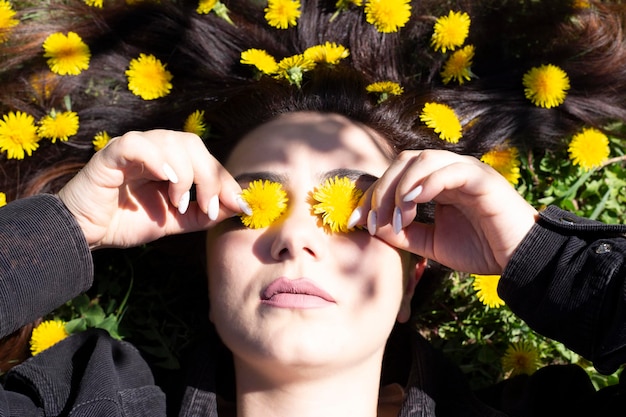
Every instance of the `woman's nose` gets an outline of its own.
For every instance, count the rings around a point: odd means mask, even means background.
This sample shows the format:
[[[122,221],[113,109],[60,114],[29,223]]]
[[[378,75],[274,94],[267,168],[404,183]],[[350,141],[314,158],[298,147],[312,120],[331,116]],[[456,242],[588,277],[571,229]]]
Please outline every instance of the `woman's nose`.
[[[313,214],[309,203],[292,203],[283,216],[276,224],[272,226],[274,235],[271,247],[271,255],[273,259],[278,260],[292,259],[302,256],[318,259],[322,257],[327,249],[326,234],[320,224],[319,218]]]

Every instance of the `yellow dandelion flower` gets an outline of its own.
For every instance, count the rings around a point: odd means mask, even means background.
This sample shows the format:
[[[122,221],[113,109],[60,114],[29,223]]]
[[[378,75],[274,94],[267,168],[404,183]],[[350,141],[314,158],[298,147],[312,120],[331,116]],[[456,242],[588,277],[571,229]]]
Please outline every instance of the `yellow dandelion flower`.
[[[65,327],[65,323],[60,320],[49,320],[43,322],[33,329],[30,341],[30,348],[32,355],[36,355],[68,337],[69,335]]]
[[[287,79],[291,84],[295,84],[300,88],[304,72],[310,71],[315,67],[315,63],[309,59],[305,58],[303,54],[300,54],[284,58],[278,63],[277,77]]]
[[[278,70],[278,64],[275,59],[268,53],[264,50],[252,48],[242,52],[240,61],[242,64],[251,65],[255,66],[260,72],[267,75],[276,73]]]
[[[8,39],[11,29],[19,23],[19,20],[15,19],[16,11],[12,7],[11,3],[6,0],[0,0],[0,43],[4,42]]]
[[[301,5],[299,0],[268,0],[268,6],[264,9],[266,19],[271,26],[280,29],[286,29],[291,26],[296,26],[297,20],[300,16],[301,13],[300,8]]]
[[[327,179],[322,186],[313,192],[313,199],[316,203],[313,206],[313,212],[317,215],[321,215],[322,222],[324,226],[329,228],[333,232],[347,232],[351,230],[347,227],[350,216],[356,207],[363,193],[360,189],[357,188],[355,182],[346,177],[337,177]]]
[[[96,152],[102,149],[107,145],[111,138],[107,131],[101,131],[96,134],[92,142],[94,149]]]
[[[570,86],[569,78],[565,72],[557,66],[550,64],[532,68],[523,77],[523,84],[525,88],[525,96],[536,106],[547,108],[555,107],[563,103],[565,99]]]
[[[2,207],[6,205],[7,203],[6,194],[4,192],[0,192],[0,207]]]
[[[397,82],[389,81],[381,81],[379,82],[375,82],[370,84],[366,87],[366,91],[370,93],[382,93],[390,95],[401,95],[404,91],[402,87]]]
[[[349,57],[349,50],[343,46],[332,42],[325,42],[324,44],[312,46],[306,49],[303,54],[306,59],[316,63],[320,63],[337,64],[340,60]]]
[[[477,292],[477,296],[480,302],[489,307],[494,308],[502,306],[506,303],[498,296],[497,288],[500,277],[499,275],[472,275],[474,278],[473,287]]]
[[[103,8],[103,0],[84,0],[84,2],[86,5],[98,8]]]
[[[39,121],[39,125],[37,129],[37,133],[40,138],[46,138],[51,139],[52,143],[55,143],[57,139],[61,141],[67,141],[69,137],[74,135],[78,132],[79,124],[79,119],[77,113],[71,111],[61,112],[55,112],[54,109],[51,113],[45,116]]]
[[[197,110],[190,114],[184,122],[183,131],[193,133],[200,137],[202,137],[206,132],[206,124],[204,119],[205,111]]]
[[[462,136],[462,129],[461,124],[453,109],[445,104],[437,103],[426,103],[420,115],[420,120],[425,123],[428,127],[433,129],[439,136],[443,140],[453,143],[457,143]]]
[[[581,9],[590,8],[591,6],[591,4],[589,0],[575,0],[573,6],[575,8]]]
[[[366,91],[369,93],[375,93],[379,94],[379,98],[378,103],[384,102],[386,100],[392,95],[396,95],[397,96],[403,94],[404,90],[402,86],[396,82],[390,81],[381,81],[372,83],[366,86]]]
[[[467,13],[450,11],[448,15],[439,17],[436,21],[434,27],[434,31],[431,38],[431,46],[437,51],[441,50],[444,54],[448,50],[454,50],[462,45],[465,41],[469,33],[469,28],[471,23],[471,19]]]
[[[125,73],[128,79],[128,87],[131,92],[145,100],[151,100],[163,97],[169,94],[172,88],[171,81],[173,77],[164,64],[154,56],[141,53],[139,57],[130,61],[129,68]]]
[[[274,182],[267,180],[254,180],[247,188],[242,191],[241,198],[247,203],[253,213],[249,215],[244,213],[240,215],[243,225],[254,229],[268,227],[281,216],[286,209],[288,200],[287,195],[280,183]]]
[[[68,32],[67,35],[58,32],[52,34],[47,37],[43,44],[44,56],[47,60],[48,65],[52,72],[61,75],[78,75],[84,70],[88,69],[91,56],[89,48],[83,41],[79,35],[74,32]]]
[[[515,147],[502,146],[491,150],[482,156],[480,160],[489,165],[507,179],[507,181],[513,185],[517,184],[521,175],[520,172],[519,150]]]
[[[59,83],[60,79],[57,75],[49,71],[42,71],[31,76],[29,80],[32,88],[36,95],[40,99],[46,99],[50,98],[52,92],[56,87]]]
[[[509,345],[502,359],[502,364],[503,370],[511,376],[523,374],[530,375],[538,369],[539,365],[539,353],[534,345],[529,342],[517,342]]]
[[[197,13],[202,14],[208,14],[216,5],[218,1],[219,0],[200,0],[197,9],[196,8]]]
[[[396,32],[407,23],[411,15],[411,8],[409,0],[367,0],[365,7],[366,21],[375,26],[378,31],[382,33],[389,33]]]
[[[234,25],[234,23],[231,19],[229,15],[229,9],[221,2],[217,0],[200,0],[196,11],[199,14],[207,14],[212,11],[219,17],[223,19],[229,23]]]
[[[33,151],[37,149],[39,145],[38,143],[40,139],[37,135],[37,128],[35,125],[35,119],[30,115],[19,111],[17,112],[11,112],[3,116],[3,118],[0,122],[0,152],[7,152],[7,159],[23,159],[25,154],[31,156]]]
[[[610,154],[609,141],[607,136],[599,130],[592,128],[586,128],[573,137],[568,148],[569,155],[574,165],[577,165],[586,170],[601,166],[604,161],[606,161]]]
[[[363,0],[337,0],[336,3],[336,8],[342,10],[346,10],[349,6],[353,4],[356,6],[362,6],[363,2]]]
[[[469,81],[473,75],[471,71],[472,60],[473,60],[475,53],[475,49],[473,45],[468,45],[454,52],[445,63],[441,74],[444,84],[448,84],[451,80],[456,80],[461,86],[465,81]]]

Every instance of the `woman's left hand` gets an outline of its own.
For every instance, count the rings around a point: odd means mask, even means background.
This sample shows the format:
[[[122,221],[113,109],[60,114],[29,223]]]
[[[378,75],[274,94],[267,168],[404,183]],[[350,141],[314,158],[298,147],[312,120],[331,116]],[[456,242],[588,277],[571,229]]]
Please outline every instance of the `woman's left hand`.
[[[379,180],[366,191],[359,204],[359,212],[363,213],[358,224],[366,224],[370,233],[396,247],[436,261],[456,270],[482,274],[500,274],[508,262],[513,252],[536,221],[537,211],[525,201],[506,179],[491,167],[472,157],[439,150],[404,151],[397,157]],[[418,203],[436,202],[434,224],[425,224],[414,221]]]

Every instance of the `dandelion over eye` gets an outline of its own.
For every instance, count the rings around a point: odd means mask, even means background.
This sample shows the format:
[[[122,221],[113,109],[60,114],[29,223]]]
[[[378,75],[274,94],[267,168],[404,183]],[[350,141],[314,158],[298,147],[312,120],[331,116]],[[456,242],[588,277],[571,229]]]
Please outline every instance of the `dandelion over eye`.
[[[173,77],[164,64],[154,56],[141,53],[139,57],[130,61],[129,67],[125,73],[128,79],[128,89],[134,94],[145,100],[151,100],[163,97],[169,94],[172,88],[171,81]]]
[[[322,224],[330,229],[331,232],[347,232],[351,230],[347,227],[350,216],[358,204],[363,192],[357,188],[355,182],[346,177],[337,177],[327,179],[322,186],[315,190],[312,197],[315,202],[312,207],[314,214],[321,216]]]
[[[254,180],[247,188],[242,191],[241,198],[247,203],[251,210],[252,214],[248,215],[244,213],[240,215],[242,223],[247,227],[255,229],[268,227],[280,217],[286,209],[288,200],[287,195],[280,183],[274,182],[267,180]]]
[[[431,46],[437,51],[441,50],[444,54],[448,50],[454,50],[462,45],[465,41],[469,33],[469,28],[471,23],[471,19],[467,13],[450,11],[448,15],[440,17],[436,20],[434,27],[434,31],[431,38]]]
[[[531,101],[534,105],[545,108],[550,108],[558,106],[563,103],[565,99],[570,86],[568,74],[556,65],[548,64],[530,69],[523,77],[523,82],[525,97]]]
[[[608,137],[602,132],[594,128],[585,128],[579,133],[575,135],[569,145],[568,150],[570,158],[574,165],[579,166],[585,170],[589,170],[601,166],[608,158],[610,154],[610,150]]]
[[[4,192],[0,192],[0,207],[2,207],[6,205],[7,203],[6,194]]]
[[[268,53],[264,50],[258,49],[249,49],[242,52],[240,63],[247,65],[253,65],[259,71],[264,74],[269,75],[273,74],[277,72],[279,67],[274,57],[273,57]]]
[[[79,118],[77,113],[71,111],[61,112],[52,111],[49,115],[44,116],[39,122],[37,133],[39,137],[50,139],[54,143],[58,140],[63,141],[67,141],[69,137],[74,135],[78,132],[79,126]]]
[[[68,337],[69,335],[65,327],[65,323],[60,320],[49,320],[43,322],[33,329],[30,341],[30,349],[33,356],[38,354],[54,345]]]
[[[497,292],[498,283],[500,279],[500,275],[472,275],[474,278],[473,288],[476,290],[479,301],[490,308],[495,308],[503,306],[505,303],[499,296]]]
[[[517,342],[509,345],[502,359],[502,364],[503,370],[511,376],[523,374],[530,375],[534,373],[539,368],[539,353],[534,345],[529,342]]]
[[[521,176],[520,169],[519,150],[515,147],[502,146],[491,150],[483,155],[480,160],[489,165],[502,175],[507,181],[513,185],[517,184]]]
[[[445,104],[437,103],[426,103],[419,117],[421,121],[425,123],[428,127],[433,129],[437,134],[438,132],[440,138],[451,143],[457,143],[462,136],[462,127],[460,122],[453,109]]]
[[[382,33],[389,33],[396,32],[407,23],[411,15],[411,8],[409,0],[367,0],[365,7],[366,21],[375,26],[378,31]]]
[[[38,150],[40,138],[37,134],[37,129],[34,117],[28,114],[19,112],[10,112],[4,115],[0,121],[0,152],[7,152],[7,159],[24,159],[25,155],[31,156],[33,151]]]
[[[297,24],[297,20],[300,16],[300,1],[296,0],[268,0],[268,6],[264,9],[265,13],[265,18],[270,26],[280,29],[286,29]]]
[[[91,56],[89,48],[83,41],[79,35],[74,32],[68,32],[67,35],[60,33],[54,33],[48,36],[43,44],[44,56],[51,71],[59,75],[79,75],[83,70],[88,70]]]

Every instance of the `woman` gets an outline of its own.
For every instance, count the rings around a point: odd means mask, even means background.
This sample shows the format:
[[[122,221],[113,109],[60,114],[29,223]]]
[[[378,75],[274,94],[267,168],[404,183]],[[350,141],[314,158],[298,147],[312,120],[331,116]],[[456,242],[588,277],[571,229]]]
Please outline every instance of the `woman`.
[[[86,27],[83,20],[71,21],[93,39],[103,38],[92,58],[91,80],[104,73],[114,85],[128,61],[120,59],[119,50],[135,53],[148,49],[170,57],[169,67],[179,80],[178,89],[156,104],[139,105],[131,91],[112,88],[111,107],[100,106],[102,95],[73,94],[73,108],[83,109],[85,138],[105,126],[122,134],[125,130],[180,126],[187,115],[200,106],[215,132],[209,141],[210,155],[196,136],[161,130],[126,134],[114,140],[58,194],[65,207],[49,196],[36,197],[67,230],[45,236],[74,246],[74,261],[48,268],[55,280],[47,280],[35,262],[17,262],[10,285],[28,275],[45,288],[53,281],[58,287],[28,298],[39,285],[29,282],[15,291],[28,303],[9,305],[3,335],[40,316],[90,285],[90,262],[82,234],[91,248],[136,245],[170,234],[211,228],[208,239],[211,318],[234,357],[237,393],[233,398],[239,415],[267,413],[268,403],[277,414],[336,413],[376,414],[378,385],[402,388],[399,402],[391,402],[391,415],[407,415],[417,409],[427,415],[489,415],[496,412],[479,403],[418,336],[397,331],[409,356],[389,355],[400,363],[381,376],[384,348],[395,318],[407,320],[414,286],[425,277],[425,262],[405,252],[436,260],[454,269],[499,274],[537,215],[497,173],[471,157],[421,149],[449,149],[475,155],[536,128],[541,140],[557,137],[585,123],[599,124],[623,111],[623,97],[600,88],[569,93],[567,106],[544,114],[502,88],[520,75],[512,61],[485,73],[479,84],[468,88],[448,88],[433,79],[442,60],[424,49],[414,49],[433,28],[416,17],[407,22],[406,36],[387,36],[365,21],[359,9],[350,5],[339,13],[316,2],[307,2],[297,27],[283,33],[267,26],[258,6],[230,3],[232,25],[216,16],[201,17],[178,10],[168,3],[98,15],[100,25]],[[162,398],[134,349],[92,332],[74,337],[13,370],[4,389],[10,404],[56,411],[111,407],[107,412],[163,413]],[[349,224],[368,228],[345,234],[324,234],[307,198],[330,172],[358,180],[364,195]],[[242,62],[242,52],[261,45],[277,57],[295,54],[326,40],[350,46],[350,65],[326,63],[305,72],[302,79],[263,76]],[[235,215],[248,209],[236,197],[251,180],[268,177],[284,186],[289,199],[287,211],[276,223],[257,230],[242,229]],[[441,100],[455,104],[466,126],[462,141],[449,144],[415,118],[425,104]],[[221,414],[227,410],[228,388],[214,380],[214,372],[203,372],[204,378],[187,389],[182,413],[215,412],[218,395]],[[14,83],[3,92],[3,105],[40,112],[79,84],[63,78],[48,97],[22,96]],[[395,100],[366,92],[368,84],[381,79],[397,79],[411,88]],[[617,20],[598,12],[568,10],[580,19],[562,29],[583,32],[601,20],[600,30]],[[8,237],[42,215],[26,199],[8,206],[33,216],[27,221],[3,223]],[[417,203],[437,202],[435,226],[414,222]],[[50,360],[61,372],[51,374],[54,383],[40,383],[41,363]],[[35,66],[9,66],[2,78],[43,68]],[[590,111],[589,90],[606,103],[602,113]],[[589,65],[599,70],[598,61],[618,58],[596,45],[599,57]],[[27,47],[13,58],[19,65],[36,55]],[[489,7],[465,5],[487,21]],[[304,290],[323,295],[314,298],[284,295]],[[536,116],[543,122],[527,127],[524,117]],[[41,259],[41,250],[25,251],[29,259]],[[366,253],[388,258],[384,268]],[[414,4],[413,17],[432,5]],[[618,92],[622,78],[615,72],[611,77]],[[130,22],[144,24],[143,31],[129,30]],[[99,380],[103,368],[112,381]],[[417,214],[428,218],[428,211],[420,207]],[[571,37],[562,46],[575,49]],[[90,80],[86,71],[77,80]],[[194,202],[189,191],[195,183]],[[341,255],[330,259],[323,252]]]

